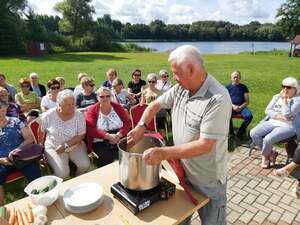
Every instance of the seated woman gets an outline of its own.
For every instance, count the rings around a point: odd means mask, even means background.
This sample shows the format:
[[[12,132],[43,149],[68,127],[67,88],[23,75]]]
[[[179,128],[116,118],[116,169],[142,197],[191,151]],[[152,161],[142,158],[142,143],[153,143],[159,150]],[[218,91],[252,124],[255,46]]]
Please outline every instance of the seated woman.
[[[85,109],[83,110],[87,109],[85,108],[96,103],[97,101],[97,97],[94,91],[94,88],[95,84],[93,79],[89,77],[84,77],[81,81],[81,86],[82,84],[83,91],[76,96],[76,106],[81,109]]]
[[[40,137],[44,137],[44,133],[46,132],[45,149],[45,156],[55,175],[62,178],[68,177],[70,173],[69,160],[71,160],[77,167],[76,175],[84,174],[89,168],[90,164],[84,139],[86,131],[86,125],[84,115],[75,108],[75,98],[73,92],[67,89],[60,92],[57,97],[57,106],[42,114],[41,121]]]
[[[136,100],[130,95],[128,93],[124,88],[123,82],[122,80],[117,78],[117,79],[114,80],[112,84],[113,89],[112,90],[112,100],[118,103],[122,106],[129,111],[130,107],[136,103]]]
[[[280,93],[274,96],[271,101],[268,105],[265,112],[266,112],[267,116],[266,118],[250,131],[250,135],[253,141],[262,151],[262,159],[261,168],[269,168],[271,163],[275,163],[277,154],[278,153],[273,151],[273,145],[283,140],[296,135],[300,135],[299,127],[300,125],[300,97],[298,96],[300,88],[296,79],[292,77],[288,77],[282,81],[282,89]]]
[[[112,88],[112,84],[113,80],[115,80],[117,77],[117,71],[115,69],[111,68],[106,72],[107,79],[109,80],[105,80],[101,85],[101,86],[106,87],[110,89]]]
[[[300,167],[300,145],[299,143],[296,149],[294,154],[293,161],[287,165],[279,169],[274,170],[273,173],[276,176],[284,177],[289,175],[290,174],[296,169]],[[297,187],[296,185],[295,191],[296,197],[300,199],[300,178],[299,176],[298,181],[299,181]]]
[[[132,95],[136,100],[138,102],[140,101],[141,93],[142,90],[146,84],[146,82],[145,81],[141,79],[141,70],[137,69],[133,71],[132,76],[132,81],[129,81],[128,86],[128,93]]]
[[[117,144],[122,137],[126,135],[130,127],[129,119],[123,107],[117,103],[111,102],[111,91],[105,87],[100,87],[97,92],[97,97],[99,102],[89,107],[86,113],[87,133],[88,143],[88,147],[93,150],[99,157],[97,164],[99,168],[100,167],[108,164],[118,159],[118,151]]]
[[[48,85],[49,90],[46,96],[43,97],[41,102],[41,106],[42,112],[46,112],[48,110],[52,108],[55,108],[57,105],[56,100],[57,102],[57,96],[60,90],[60,83],[56,79],[52,79],[47,82],[47,87]]]
[[[160,70],[159,75],[160,79],[157,81],[156,88],[162,92],[163,93],[167,91],[172,87],[172,83],[168,80],[168,72],[165,70]]]
[[[78,76],[77,75],[80,84],[75,87],[74,90],[74,95],[76,96],[83,91],[82,84],[81,86],[81,81],[84,77],[88,77],[88,74],[86,73],[79,73]]]
[[[27,121],[25,116],[21,110],[20,106],[16,103],[12,102],[9,102],[9,94],[7,90],[5,88],[1,87],[0,88],[0,100],[5,102],[8,105],[7,110],[6,116],[9,117],[16,117],[18,118],[23,122]]]
[[[46,95],[46,90],[45,86],[39,83],[39,78],[37,73],[34,72],[30,74],[29,77],[31,81],[31,85],[30,90],[31,91],[35,92],[38,96],[42,98],[42,97]]]
[[[22,111],[26,114],[30,111],[32,110],[36,110],[39,111],[40,107],[40,99],[36,93],[31,91],[30,90],[30,85],[31,85],[30,81],[26,78],[21,78],[19,81],[20,89],[21,87],[21,92],[20,92],[15,95],[16,103],[18,103],[20,106]]]
[[[17,168],[11,163],[8,157],[10,152],[15,149],[19,147],[24,145],[31,144],[33,141],[32,137],[27,127],[25,127],[24,123],[17,118],[13,117],[6,117],[6,111],[8,106],[6,102],[0,100],[0,161],[0,207],[4,202],[4,188],[3,186],[5,182],[5,177]],[[41,176],[38,160],[28,165],[19,170],[24,174],[28,181],[31,181]]]
[[[59,77],[54,78],[59,82],[60,86],[60,90],[64,90],[65,88],[65,81],[64,77],[59,76]]]

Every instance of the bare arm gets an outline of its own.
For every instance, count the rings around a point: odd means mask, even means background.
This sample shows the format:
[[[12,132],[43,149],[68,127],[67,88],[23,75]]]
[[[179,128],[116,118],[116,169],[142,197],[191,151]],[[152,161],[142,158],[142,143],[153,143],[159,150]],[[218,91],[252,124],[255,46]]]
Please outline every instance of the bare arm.
[[[250,101],[249,94],[250,93],[245,93],[244,96],[244,101],[245,99],[244,103],[239,106],[240,109],[242,109],[248,105]]]
[[[29,130],[28,127],[25,127],[21,129],[22,137],[23,135],[24,140],[21,144],[20,146],[25,146],[23,145],[31,144],[33,143],[33,139]]]
[[[203,155],[208,153],[212,150],[214,145],[215,145],[216,141],[215,139],[211,139],[201,138],[198,140],[194,141],[176,146],[157,147],[151,148],[145,151],[143,157],[146,163],[149,164],[153,165],[158,164],[163,160],[172,159],[191,158],[196,156]]]

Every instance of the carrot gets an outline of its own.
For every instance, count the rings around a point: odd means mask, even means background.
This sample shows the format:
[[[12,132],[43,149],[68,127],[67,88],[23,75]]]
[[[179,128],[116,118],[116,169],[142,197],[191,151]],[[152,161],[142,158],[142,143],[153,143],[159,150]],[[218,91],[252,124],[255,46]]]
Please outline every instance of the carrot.
[[[8,222],[10,225],[14,225],[15,221],[16,214],[15,213],[15,208],[12,208],[10,211],[10,216]]]
[[[22,218],[21,213],[18,209],[17,211],[17,215],[16,213],[17,217],[17,220],[19,225],[25,225]]]
[[[30,224],[29,223],[27,215],[24,210],[20,210],[21,216],[24,224],[26,225]]]
[[[29,223],[33,223],[34,222],[34,218],[31,206],[28,204],[27,204],[26,208],[28,220]]]

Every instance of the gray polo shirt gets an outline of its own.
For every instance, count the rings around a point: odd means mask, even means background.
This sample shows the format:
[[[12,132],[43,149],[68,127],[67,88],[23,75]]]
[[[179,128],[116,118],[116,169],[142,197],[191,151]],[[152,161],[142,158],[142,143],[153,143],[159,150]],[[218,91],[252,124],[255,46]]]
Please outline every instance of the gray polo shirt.
[[[188,180],[195,185],[207,184],[218,181],[218,180],[225,184],[227,171],[227,163],[228,133],[232,107],[229,94],[225,87],[219,83],[216,79],[209,75],[196,94],[190,96],[189,91],[177,84],[157,99],[162,108],[172,109],[172,123],[174,144],[179,145],[203,138],[215,139],[216,143],[212,150],[206,154],[188,159],[181,159]]]

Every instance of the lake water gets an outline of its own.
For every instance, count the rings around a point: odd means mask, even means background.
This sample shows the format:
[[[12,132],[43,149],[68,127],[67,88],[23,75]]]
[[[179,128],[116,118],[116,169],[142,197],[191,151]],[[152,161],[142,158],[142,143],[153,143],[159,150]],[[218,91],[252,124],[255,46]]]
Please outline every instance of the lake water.
[[[133,42],[140,46],[155,49],[159,52],[169,51],[179,46],[184,44],[188,44],[193,45],[199,49],[201,53],[212,54],[237,54],[244,51],[252,52],[259,51],[270,51],[274,49],[280,50],[284,50],[289,51],[290,43],[286,42]]]

